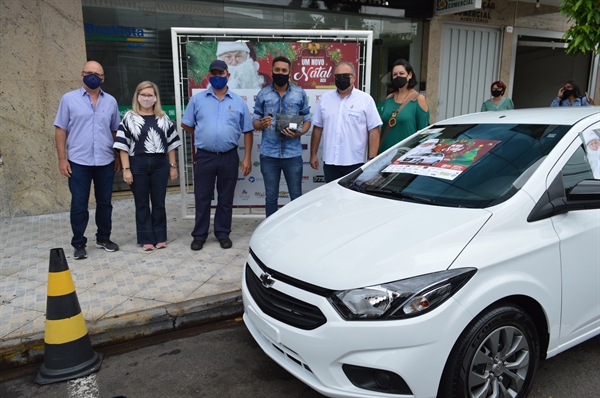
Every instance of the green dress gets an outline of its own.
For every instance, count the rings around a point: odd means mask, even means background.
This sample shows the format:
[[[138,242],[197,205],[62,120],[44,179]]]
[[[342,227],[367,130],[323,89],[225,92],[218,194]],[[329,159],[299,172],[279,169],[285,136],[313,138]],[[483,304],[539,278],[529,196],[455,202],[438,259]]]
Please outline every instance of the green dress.
[[[511,99],[504,97],[503,97],[500,101],[497,106],[491,101],[491,99],[486,101],[482,104],[481,111],[481,112],[492,111],[496,111],[509,110],[514,109],[514,105]]]
[[[418,131],[429,125],[429,111],[425,111],[419,106],[417,98],[407,104],[396,117],[396,126],[390,127],[388,132],[380,146],[379,154]],[[381,116],[383,123],[381,130],[382,137],[394,110],[395,112],[402,104],[396,103],[393,96],[386,100],[383,106],[383,110]]]

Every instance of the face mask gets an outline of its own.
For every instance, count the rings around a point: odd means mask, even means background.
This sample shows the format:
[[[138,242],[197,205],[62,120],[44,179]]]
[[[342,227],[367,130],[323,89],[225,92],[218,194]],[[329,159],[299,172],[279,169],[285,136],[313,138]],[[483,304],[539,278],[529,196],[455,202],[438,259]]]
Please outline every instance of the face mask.
[[[498,97],[502,95],[502,91],[500,90],[492,90],[491,93],[493,97]]]
[[[574,91],[573,89],[567,90],[566,88],[563,92],[563,97],[566,98],[572,95],[573,93],[574,95]]]
[[[289,74],[277,74],[273,73],[272,75],[273,81],[277,86],[284,86],[288,83],[289,79]]]
[[[210,76],[209,81],[212,87],[215,89],[219,90],[224,88],[227,84],[228,80],[227,76]]]
[[[340,76],[339,77],[335,77],[335,84],[337,88],[338,89],[342,91],[346,90],[351,85],[350,81],[351,77]]]
[[[408,81],[406,77],[398,76],[392,80],[393,85],[398,89],[402,88],[406,85]]]
[[[83,79],[84,84],[89,88],[93,90],[94,89],[99,88],[102,83],[102,79],[93,74],[89,74],[91,75],[84,76]]]
[[[138,101],[143,108],[152,108],[157,101],[157,99],[155,96],[148,98],[149,97],[144,97],[140,95],[139,97],[138,95]]]

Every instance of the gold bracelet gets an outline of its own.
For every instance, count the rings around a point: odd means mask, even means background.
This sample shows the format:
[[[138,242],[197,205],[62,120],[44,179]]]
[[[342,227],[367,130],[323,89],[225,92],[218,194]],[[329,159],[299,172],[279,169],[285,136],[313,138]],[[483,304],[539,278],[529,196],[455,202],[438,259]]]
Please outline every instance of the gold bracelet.
[[[130,168],[127,168],[123,167],[122,170],[125,171],[130,171]]]

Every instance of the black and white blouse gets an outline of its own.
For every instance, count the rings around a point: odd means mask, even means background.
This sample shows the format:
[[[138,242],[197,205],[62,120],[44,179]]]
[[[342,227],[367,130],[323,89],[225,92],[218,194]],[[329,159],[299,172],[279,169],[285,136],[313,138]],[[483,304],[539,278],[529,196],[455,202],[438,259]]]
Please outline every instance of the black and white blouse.
[[[113,146],[116,149],[127,151],[131,157],[137,154],[154,154],[167,153],[181,145],[181,140],[176,130],[174,125],[166,114],[160,117],[153,115],[140,115],[132,111],[128,111],[124,116],[119,126],[115,142]]]

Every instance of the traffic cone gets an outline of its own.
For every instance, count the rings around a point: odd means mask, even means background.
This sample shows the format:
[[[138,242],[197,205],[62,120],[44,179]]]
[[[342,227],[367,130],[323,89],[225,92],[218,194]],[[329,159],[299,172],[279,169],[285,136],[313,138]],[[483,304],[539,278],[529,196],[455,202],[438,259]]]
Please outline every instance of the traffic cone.
[[[50,250],[49,271],[47,293],[47,305],[44,342],[45,341],[44,363],[41,367],[34,382],[43,385],[77,378],[86,376],[98,370],[101,365],[102,357],[93,350],[91,342],[80,307],[63,249],[58,248]]]

